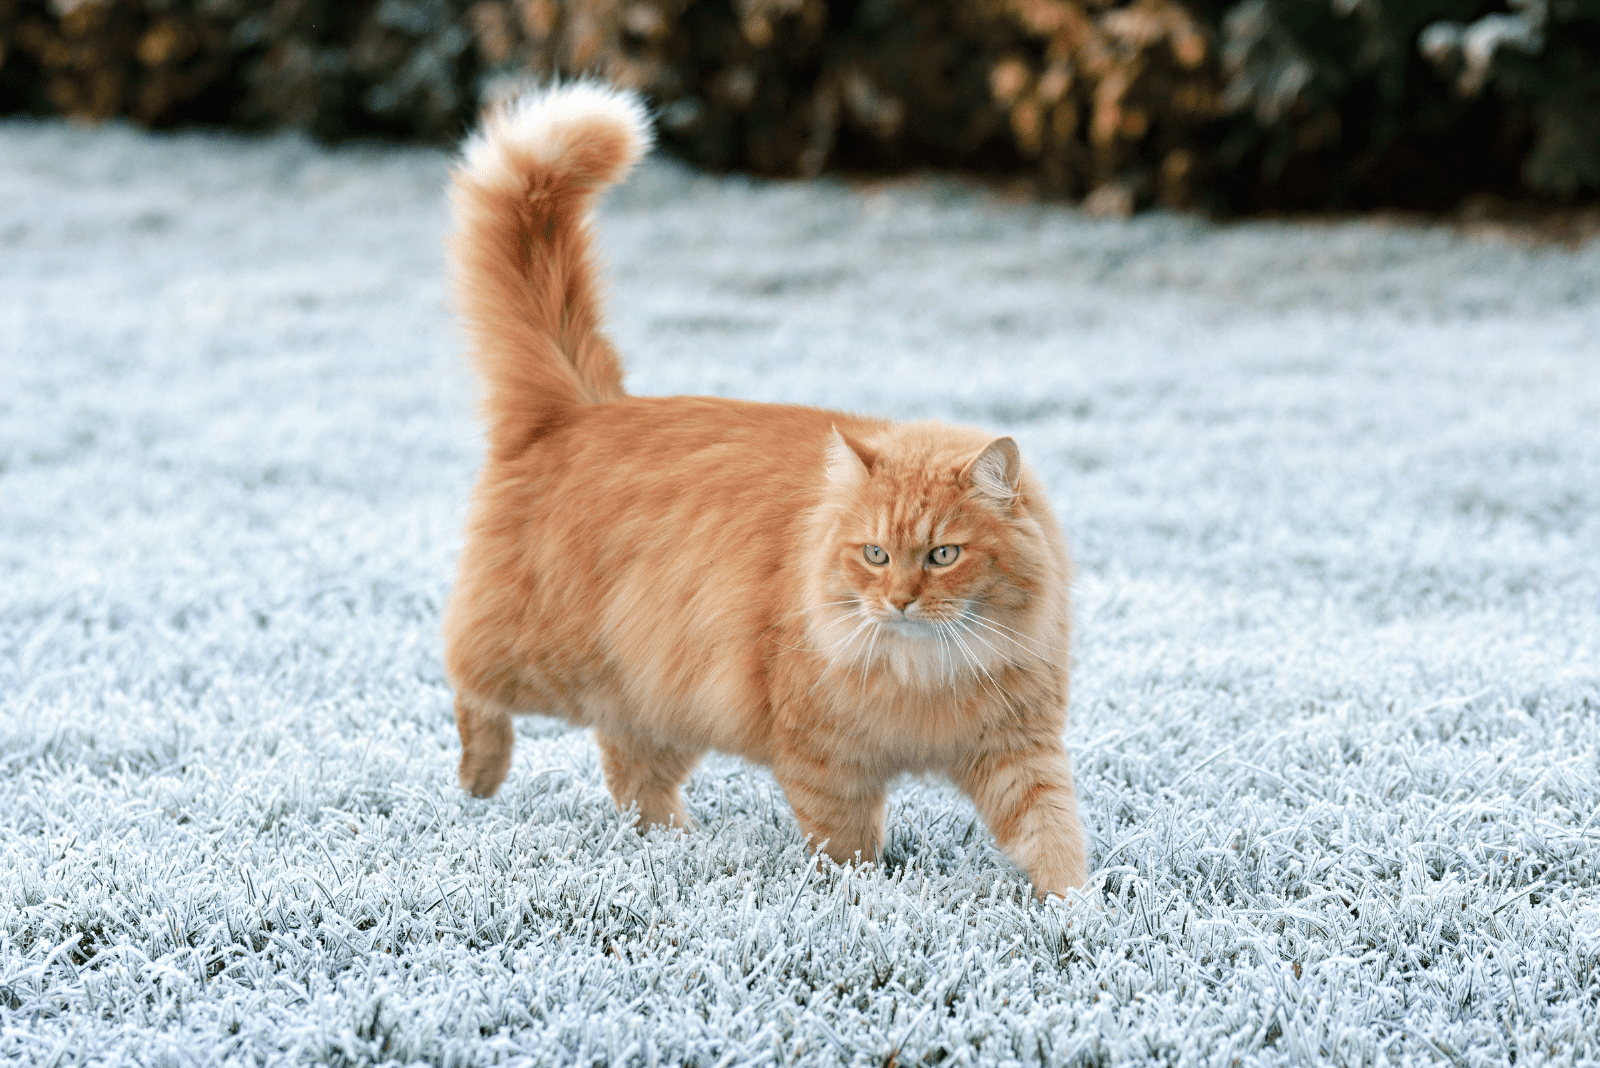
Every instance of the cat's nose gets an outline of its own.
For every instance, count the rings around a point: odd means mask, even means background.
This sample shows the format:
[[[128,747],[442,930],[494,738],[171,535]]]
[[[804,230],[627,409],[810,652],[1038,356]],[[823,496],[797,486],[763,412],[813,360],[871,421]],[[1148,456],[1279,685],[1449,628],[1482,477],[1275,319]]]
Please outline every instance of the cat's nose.
[[[914,595],[890,595],[887,599],[892,606],[903,614],[908,606],[917,599]]]

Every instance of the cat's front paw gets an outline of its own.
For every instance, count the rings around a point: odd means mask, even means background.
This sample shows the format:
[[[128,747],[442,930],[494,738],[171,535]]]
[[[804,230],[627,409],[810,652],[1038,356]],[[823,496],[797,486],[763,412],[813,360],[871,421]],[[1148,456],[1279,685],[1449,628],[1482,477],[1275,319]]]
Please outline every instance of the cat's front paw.
[[[675,796],[666,800],[639,798],[637,828],[642,832],[654,827],[691,831],[696,827],[680,800]],[[655,800],[655,804],[647,803],[651,800]]]
[[[510,762],[510,750],[499,753],[464,753],[460,763],[458,776],[461,787],[475,797],[485,798],[495,795],[508,773]]]
[[[462,747],[458,776],[461,787],[476,797],[489,797],[495,793],[506,778],[510,765],[514,742],[509,712],[492,706],[480,706],[459,693],[454,706]]]
[[[1062,848],[1057,855],[1041,857],[1028,867],[1028,872],[1033,888],[1034,897],[1039,900],[1052,896],[1068,900],[1078,900],[1087,893],[1088,874],[1085,863],[1080,859],[1081,845],[1073,843],[1077,848]]]

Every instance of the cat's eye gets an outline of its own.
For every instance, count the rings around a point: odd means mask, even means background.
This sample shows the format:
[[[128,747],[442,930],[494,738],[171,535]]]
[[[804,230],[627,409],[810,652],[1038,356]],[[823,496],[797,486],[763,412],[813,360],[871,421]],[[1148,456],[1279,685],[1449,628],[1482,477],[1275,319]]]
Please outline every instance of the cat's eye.
[[[877,566],[882,566],[888,562],[889,557],[886,551],[879,546],[875,545],[866,545],[863,550],[866,560],[870,563]]]
[[[929,554],[928,560],[931,565],[940,567],[949,566],[958,558],[961,550],[959,546],[953,545],[945,545],[934,548]]]

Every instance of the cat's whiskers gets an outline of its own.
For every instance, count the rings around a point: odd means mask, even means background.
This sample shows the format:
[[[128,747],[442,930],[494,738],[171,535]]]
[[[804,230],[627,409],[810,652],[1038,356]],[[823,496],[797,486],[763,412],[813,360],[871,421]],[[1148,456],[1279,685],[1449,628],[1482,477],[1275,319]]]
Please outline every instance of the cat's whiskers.
[[[964,646],[955,632],[953,624],[949,622],[941,622],[938,626],[940,634],[950,643],[950,647],[954,650],[959,650],[962,654],[963,661],[973,663],[981,669],[981,664],[977,664],[970,650]],[[984,681],[975,674],[973,677],[983,686]]]
[[[862,612],[850,614],[859,617],[859,621],[851,631],[845,637],[834,642],[818,651],[830,653],[853,642],[868,628],[872,626],[874,622],[868,613]],[[837,658],[830,657],[830,667]]]
[[[1003,662],[1010,663],[1005,653],[998,648],[969,626],[963,621],[958,621],[958,626],[971,638],[980,643]]]
[[[884,628],[880,625],[875,625],[872,629],[872,633],[865,651],[860,683],[860,699],[865,703],[866,695],[866,683],[873,664],[872,656],[878,637],[882,633]]]
[[[1014,714],[1022,703],[1015,698],[1012,693],[999,683],[998,680],[994,680],[996,685],[1000,690],[1008,710]],[[984,639],[976,632],[967,627],[966,630],[969,636],[981,642],[1004,661],[1004,655],[1000,650]]]
[[[1009,709],[1015,705],[1015,699],[999,682],[983,663],[981,658],[961,636],[956,623],[949,624],[951,637],[957,642],[988,683],[993,687],[994,694]],[[967,633],[974,638],[979,638],[976,633],[967,628]],[[986,646],[998,654],[994,647],[985,642]]]
[[[828,608],[851,605],[860,607],[860,599],[852,596],[841,600],[823,602],[813,605],[805,606],[777,617],[777,621],[782,621],[800,615],[823,610]]]
[[[961,627],[972,639],[980,643],[1002,661],[1006,663],[1015,663],[1014,659],[975,630],[970,626],[970,621],[964,619],[957,621],[957,625]]]
[[[1037,643],[1032,637],[993,618],[985,616],[969,607],[965,614],[968,618],[980,621],[992,627],[1016,636],[1024,641]]]
[[[1006,654],[971,627],[967,620],[961,619],[954,620],[952,625],[959,629],[969,637],[983,645],[1003,661],[1007,659]]]
[[[940,624],[936,632],[940,645],[941,665],[945,679],[952,684],[956,681],[957,675],[949,641],[944,632],[944,624]]]
[[[963,613],[962,621],[969,624],[975,623],[988,629],[998,636],[1013,644],[1018,648],[1048,665],[1055,667],[1056,663],[1052,658],[1033,646],[1040,645],[1037,641],[996,621],[985,617],[969,609]]]
[[[825,645],[813,644],[807,644],[795,646],[783,645],[779,643],[782,647],[796,650],[826,654],[838,648],[853,638],[862,628],[866,624],[858,623],[854,631]],[[849,613],[845,615],[846,619],[857,613]]]
[[[858,647],[844,667],[844,673],[848,675],[854,672],[858,661],[862,659],[863,652],[869,648],[879,629],[877,622],[869,612],[863,610],[864,623],[858,627],[857,633],[863,629],[869,630],[870,635],[865,646]]]
[[[847,614],[846,619],[851,615],[859,616],[860,620],[852,631],[843,638],[822,649],[816,651],[828,654],[827,661],[808,694],[815,692],[838,665],[839,654],[834,651],[855,641],[865,630],[873,625],[875,621],[864,610]],[[850,665],[854,664],[859,652],[851,658]],[[844,672],[849,673],[851,667],[847,666]]]
[[[781,616],[771,625],[769,625],[765,633],[769,633],[775,629],[778,623],[796,616],[840,606],[853,605],[859,610],[861,606],[859,599],[853,597],[842,600],[825,602],[801,608]],[[820,646],[813,644],[792,645],[774,640],[773,644],[780,648],[794,651],[817,652],[825,652],[839,644]],[[853,613],[842,613],[846,618]]]
[[[942,622],[937,625],[940,632],[948,637],[954,648],[960,651],[965,661],[969,663],[979,671],[972,676],[982,688],[989,689],[988,682],[979,675],[987,675],[987,672],[971,650],[957,633],[952,622]]]

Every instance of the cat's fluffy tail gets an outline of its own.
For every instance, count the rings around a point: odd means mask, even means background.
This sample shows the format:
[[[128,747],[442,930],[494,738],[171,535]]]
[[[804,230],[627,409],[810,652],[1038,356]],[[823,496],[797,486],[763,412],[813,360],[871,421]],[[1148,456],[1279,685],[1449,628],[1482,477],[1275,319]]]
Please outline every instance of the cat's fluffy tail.
[[[650,147],[650,127],[644,107],[634,95],[588,81],[526,92],[491,112],[465,145],[452,179],[455,229],[450,246],[457,302],[467,328],[474,361],[485,380],[490,450],[501,459],[517,455],[542,434],[559,425],[572,406],[622,398],[623,368],[603,331],[597,270],[591,249],[590,214],[598,194],[623,178]]]

